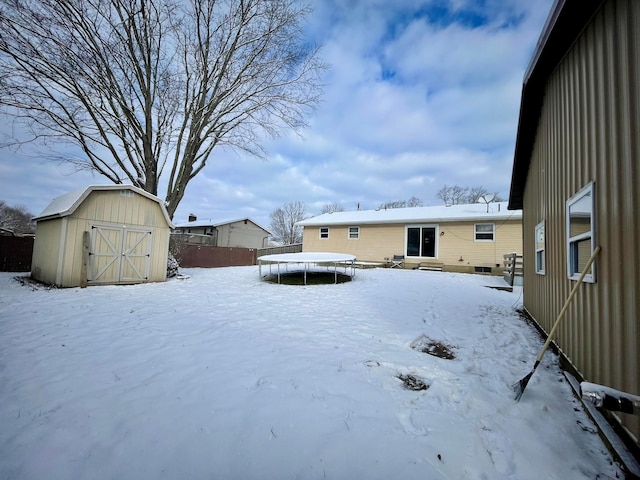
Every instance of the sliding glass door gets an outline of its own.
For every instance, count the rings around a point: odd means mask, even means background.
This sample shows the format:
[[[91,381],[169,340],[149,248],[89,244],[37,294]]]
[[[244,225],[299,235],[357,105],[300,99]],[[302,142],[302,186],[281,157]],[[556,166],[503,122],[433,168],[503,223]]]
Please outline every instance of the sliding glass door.
[[[416,257],[437,258],[437,253],[436,242],[437,238],[436,234],[437,230],[437,226],[411,226],[406,228],[406,255],[409,257]]]

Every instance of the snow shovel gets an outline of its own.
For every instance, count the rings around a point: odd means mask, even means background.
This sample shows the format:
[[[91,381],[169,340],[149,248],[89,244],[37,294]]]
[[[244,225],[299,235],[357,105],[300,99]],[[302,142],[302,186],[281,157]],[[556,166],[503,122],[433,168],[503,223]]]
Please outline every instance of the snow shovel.
[[[600,250],[599,245],[593,252],[582,272],[578,280],[574,286],[565,302],[563,307],[557,317],[542,349],[537,358],[532,370],[523,378],[512,386],[515,393],[515,400],[518,401],[520,400],[528,383],[542,359],[548,347],[559,324],[583,280]]]

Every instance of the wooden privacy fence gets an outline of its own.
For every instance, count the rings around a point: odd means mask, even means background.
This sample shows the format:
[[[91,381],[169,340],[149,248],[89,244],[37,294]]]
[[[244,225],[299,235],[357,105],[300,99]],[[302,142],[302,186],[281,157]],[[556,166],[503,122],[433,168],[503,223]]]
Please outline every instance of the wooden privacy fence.
[[[213,267],[244,266],[257,265],[256,249],[233,247],[221,247],[201,245],[186,245],[175,255],[181,267],[185,268],[202,267],[208,268]]]
[[[0,235],[0,271],[13,272],[27,272],[31,270],[31,265],[34,243],[34,236],[8,236]]]
[[[293,253],[297,253],[302,252],[302,243],[296,243],[298,244],[283,245],[285,246],[269,247],[261,248],[257,249],[257,256],[260,257],[266,255],[276,254]]]
[[[504,261],[504,279],[510,286],[514,285],[516,277],[522,278],[523,274],[523,256],[519,254],[515,253],[511,253],[503,255]]]

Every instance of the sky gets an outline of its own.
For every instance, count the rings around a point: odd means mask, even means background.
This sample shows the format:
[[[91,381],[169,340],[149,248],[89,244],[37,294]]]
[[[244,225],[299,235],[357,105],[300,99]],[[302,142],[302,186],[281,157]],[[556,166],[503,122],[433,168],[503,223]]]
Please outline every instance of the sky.
[[[317,215],[325,204],[338,203],[344,210],[373,209],[386,202],[419,198],[425,206],[442,204],[435,194],[443,185],[481,186],[508,199],[523,77],[553,0],[367,0],[329,0],[312,2],[314,9],[304,29],[310,41],[322,44],[321,58],[331,66],[321,79],[325,87],[321,104],[300,134],[291,133],[265,142],[268,157],[264,160],[231,151],[215,150],[206,168],[190,183],[173,219],[175,223],[185,222],[189,214],[218,221],[249,217],[268,229],[270,212],[290,202],[303,202],[309,216]],[[27,145],[18,150],[0,147],[0,199],[13,206],[23,205],[34,214],[40,213],[54,197],[89,185],[105,183],[107,179],[47,160],[47,156]],[[11,137],[14,133],[11,119],[0,116],[0,134]]]
[[[606,449],[583,405],[574,395],[554,353],[548,350],[517,403],[511,386],[530,372],[543,343],[536,330],[517,313],[522,306],[521,287],[508,292],[485,287],[506,284],[500,277],[411,270],[379,269],[357,270],[351,283],[299,286],[270,283],[260,279],[258,266],[180,270],[187,278],[152,284],[58,289],[14,281],[15,273],[0,273],[0,479],[132,479],[353,480],[445,480],[618,479],[624,474]]]

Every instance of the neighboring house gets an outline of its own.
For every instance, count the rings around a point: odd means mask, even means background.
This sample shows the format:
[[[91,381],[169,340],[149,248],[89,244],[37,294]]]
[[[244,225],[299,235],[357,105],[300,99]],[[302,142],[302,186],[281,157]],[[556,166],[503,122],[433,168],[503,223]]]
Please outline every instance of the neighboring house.
[[[199,243],[205,243],[209,245],[221,247],[258,248],[262,248],[268,246],[268,240],[270,232],[249,218],[242,218],[228,221],[216,222],[210,219],[202,220],[198,220],[195,216],[191,215],[188,222],[176,225],[176,233],[190,234],[195,235],[205,235],[212,238],[208,241]]]
[[[166,277],[169,237],[173,225],[160,199],[136,187],[128,185],[109,185],[105,186],[92,186],[57,197],[36,218],[36,234],[31,269],[32,277],[37,280],[63,287],[105,284],[123,284],[164,281]]]
[[[389,209],[328,213],[298,222],[303,228],[303,252],[335,252],[355,255],[358,261],[385,263],[397,255],[404,256],[406,268],[428,265],[438,266],[447,271],[470,272],[502,273],[504,253],[522,253],[522,235],[521,212],[508,211],[506,202],[499,203]]]
[[[640,3],[636,0],[613,0],[605,1],[565,0],[554,4],[524,79],[509,203],[511,209],[523,209],[524,270],[524,305],[527,311],[545,331],[549,331],[588,259],[598,245],[601,250],[553,338],[582,379],[640,396]],[[620,414],[617,419],[633,434],[636,448],[640,437],[640,417]]]

